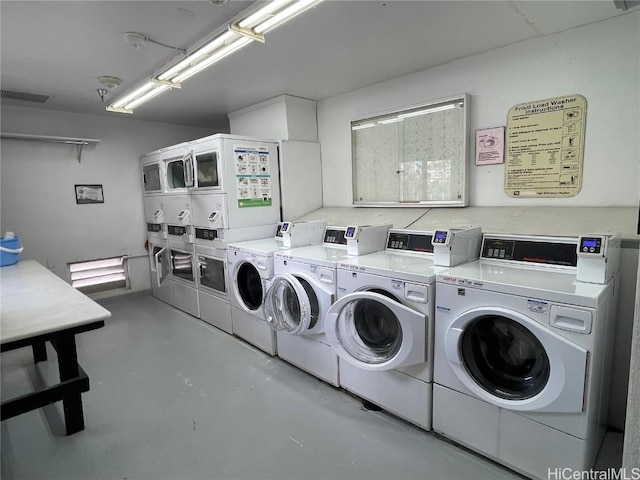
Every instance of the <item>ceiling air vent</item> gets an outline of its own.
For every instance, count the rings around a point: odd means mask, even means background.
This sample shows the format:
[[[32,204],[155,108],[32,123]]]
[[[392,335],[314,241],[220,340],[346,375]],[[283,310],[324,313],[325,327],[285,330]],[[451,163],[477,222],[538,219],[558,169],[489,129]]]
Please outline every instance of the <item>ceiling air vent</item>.
[[[0,97],[4,99],[8,99],[15,100],[38,103],[45,103],[49,99],[48,95],[39,94],[9,90],[2,89],[0,92]]]

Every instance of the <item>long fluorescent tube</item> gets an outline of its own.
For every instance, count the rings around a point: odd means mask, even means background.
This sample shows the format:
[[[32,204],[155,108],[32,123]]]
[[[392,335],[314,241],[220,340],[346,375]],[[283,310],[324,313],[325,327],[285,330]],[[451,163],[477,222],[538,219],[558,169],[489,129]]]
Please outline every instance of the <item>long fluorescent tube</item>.
[[[238,23],[239,26],[243,28],[251,28],[251,26],[261,20],[265,17],[270,15],[284,5],[291,2],[291,0],[275,0],[270,2],[264,7]]]
[[[307,9],[321,1],[322,0],[300,0],[293,5],[285,9],[269,19],[255,27],[254,30],[258,33],[265,33],[293,18]]]
[[[197,73],[227,56],[253,41],[253,40],[247,37],[241,37],[241,38],[217,51],[201,62],[186,70],[174,78],[171,80],[179,83],[189,78]]]
[[[229,40],[239,35],[230,31],[226,31],[202,47],[191,54],[185,59],[158,76],[159,80],[165,80],[169,79],[174,75],[180,72],[191,65],[198,63],[198,60],[212,51],[224,45]]]
[[[136,89],[129,94],[123,97],[115,102],[111,105],[114,108],[121,108],[129,102],[139,96],[144,94],[153,88],[155,84],[151,81],[146,81],[148,82]]]
[[[170,88],[169,86],[165,85],[157,85],[155,89],[149,92],[130,103],[124,106],[125,109],[130,110],[149,100],[157,95]]]

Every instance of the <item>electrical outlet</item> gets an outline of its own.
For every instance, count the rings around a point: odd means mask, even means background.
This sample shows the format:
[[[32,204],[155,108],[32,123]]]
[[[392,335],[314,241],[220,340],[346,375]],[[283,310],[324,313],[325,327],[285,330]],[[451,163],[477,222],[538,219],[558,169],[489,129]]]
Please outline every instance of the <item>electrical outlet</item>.
[[[52,269],[54,269],[55,268],[55,264],[53,260],[51,259],[46,259],[47,268]]]

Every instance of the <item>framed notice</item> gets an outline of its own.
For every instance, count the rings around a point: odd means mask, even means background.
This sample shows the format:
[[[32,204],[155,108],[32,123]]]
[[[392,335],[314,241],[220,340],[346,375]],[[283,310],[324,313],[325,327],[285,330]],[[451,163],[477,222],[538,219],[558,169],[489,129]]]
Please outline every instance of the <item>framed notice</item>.
[[[476,157],[475,161],[476,165],[481,165],[500,164],[504,162],[504,139],[505,127],[497,127],[481,130],[476,130],[475,142],[476,150]]]
[[[516,105],[509,110],[507,120],[505,174],[505,193],[515,198],[573,197],[581,190],[583,175],[583,160],[587,103],[582,95],[571,95]]]
[[[75,185],[76,204],[87,204],[104,203],[103,186],[99,184],[83,184],[81,185]]]

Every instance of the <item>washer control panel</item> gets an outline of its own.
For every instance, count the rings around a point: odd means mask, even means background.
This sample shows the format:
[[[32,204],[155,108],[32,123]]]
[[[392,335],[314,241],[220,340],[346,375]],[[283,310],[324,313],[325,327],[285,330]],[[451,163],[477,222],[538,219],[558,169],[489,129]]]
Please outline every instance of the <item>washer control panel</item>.
[[[578,252],[580,254],[590,254],[601,255],[603,252],[602,247],[603,237],[580,237],[579,247]]]

